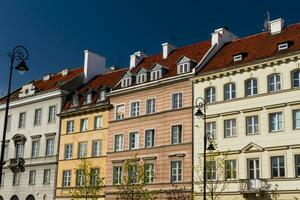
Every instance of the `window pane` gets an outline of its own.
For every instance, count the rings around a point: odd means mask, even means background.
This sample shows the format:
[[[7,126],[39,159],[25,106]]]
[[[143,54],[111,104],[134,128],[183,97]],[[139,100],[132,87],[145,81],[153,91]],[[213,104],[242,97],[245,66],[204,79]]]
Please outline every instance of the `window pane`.
[[[300,127],[300,110],[293,110],[293,121],[294,129],[299,129]]]
[[[300,85],[300,70],[295,71],[293,73],[293,78],[292,76],[293,80],[293,87],[299,87]]]

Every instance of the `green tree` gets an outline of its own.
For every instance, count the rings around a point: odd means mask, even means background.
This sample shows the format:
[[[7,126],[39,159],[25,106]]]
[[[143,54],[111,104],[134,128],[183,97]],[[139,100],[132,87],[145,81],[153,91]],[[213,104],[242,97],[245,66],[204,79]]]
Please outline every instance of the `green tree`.
[[[96,200],[102,196],[103,194],[103,178],[100,178],[100,169],[93,166],[92,166],[91,162],[84,158],[83,158],[77,168],[75,168],[76,182],[76,187],[70,191],[73,200],[79,200],[83,199],[88,200]]]

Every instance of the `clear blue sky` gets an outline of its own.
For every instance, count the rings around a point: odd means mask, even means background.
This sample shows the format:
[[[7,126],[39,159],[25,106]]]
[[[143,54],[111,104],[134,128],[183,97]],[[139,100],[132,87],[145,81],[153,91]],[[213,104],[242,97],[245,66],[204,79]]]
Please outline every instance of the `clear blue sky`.
[[[300,22],[299,1],[274,1],[259,0],[243,1],[233,1],[171,0],[167,1],[159,0],[102,0],[0,0],[0,91],[6,91],[9,61],[6,52],[11,50],[16,44],[22,44],[30,50],[30,58],[27,63],[31,70],[23,76],[14,73],[13,89],[31,80],[40,78],[45,74],[57,72],[64,68],[77,67],[83,65],[83,50],[88,49],[105,56],[109,65],[115,64],[123,66],[129,64],[129,55],[138,50],[145,50],[147,54],[161,52],[161,43],[170,42],[180,46],[208,39],[213,30],[226,25],[231,31],[240,36],[244,36],[262,31],[266,11],[269,10],[271,14],[271,20],[280,17],[285,19],[287,24]]]

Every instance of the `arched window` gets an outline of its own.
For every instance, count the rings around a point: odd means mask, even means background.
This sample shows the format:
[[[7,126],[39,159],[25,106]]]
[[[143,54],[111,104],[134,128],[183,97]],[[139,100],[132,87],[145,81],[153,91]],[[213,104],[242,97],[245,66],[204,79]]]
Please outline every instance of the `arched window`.
[[[257,86],[257,80],[256,78],[252,78],[245,81],[245,95],[247,96],[256,95],[258,93]]]
[[[236,98],[236,88],[235,83],[228,83],[224,85],[224,100],[227,100]]]
[[[300,87],[300,70],[298,69],[299,70],[294,70],[292,73],[292,86],[293,88],[298,87]]]
[[[205,89],[205,99],[208,103],[212,103],[212,102],[216,101],[216,92],[215,87],[209,87]]]
[[[281,90],[281,78],[279,74],[272,74],[268,76],[268,91],[271,92],[277,91]]]
[[[15,195],[13,196],[12,196],[10,200],[19,200],[19,198]]]
[[[0,200],[4,200],[5,199],[1,196],[0,195]]]
[[[26,200],[35,200],[34,196],[32,195],[28,195],[26,198]]]

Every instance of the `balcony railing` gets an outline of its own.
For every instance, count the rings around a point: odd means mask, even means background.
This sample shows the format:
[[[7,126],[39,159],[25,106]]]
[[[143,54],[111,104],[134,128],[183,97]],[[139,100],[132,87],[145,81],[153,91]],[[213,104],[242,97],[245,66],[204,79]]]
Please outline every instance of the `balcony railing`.
[[[263,190],[265,191],[269,189],[268,184],[266,180],[264,179],[241,179],[240,182],[240,191],[243,193],[258,193],[258,192]]]
[[[24,172],[25,170],[25,166],[24,168],[25,162],[26,161],[22,158],[11,158],[13,159],[9,159],[8,167],[14,172]]]

